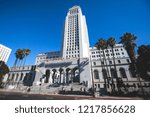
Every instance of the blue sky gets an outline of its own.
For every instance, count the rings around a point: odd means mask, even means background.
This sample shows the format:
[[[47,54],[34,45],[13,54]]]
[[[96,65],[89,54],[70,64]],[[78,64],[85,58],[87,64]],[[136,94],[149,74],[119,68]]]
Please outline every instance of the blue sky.
[[[15,58],[15,54],[14,56],[15,51],[19,48],[27,48],[31,49],[31,53],[27,59],[27,65],[34,64],[36,55],[42,52],[56,51],[61,49],[63,30],[65,18],[69,8],[75,5],[79,5],[82,9],[83,13],[86,17],[88,29],[89,34],[90,46],[94,46],[98,38],[103,37],[101,38],[107,39],[110,37],[115,37],[118,43],[121,36],[126,32],[130,32],[134,34],[138,37],[137,44],[139,46],[143,44],[150,44],[150,0],[0,0],[0,43],[5,45],[12,49],[12,52],[9,59],[7,63],[10,67],[14,64]]]

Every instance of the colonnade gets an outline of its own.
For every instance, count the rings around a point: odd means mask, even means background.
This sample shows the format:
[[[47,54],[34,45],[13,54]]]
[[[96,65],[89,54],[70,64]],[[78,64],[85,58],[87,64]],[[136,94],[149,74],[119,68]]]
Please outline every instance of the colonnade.
[[[75,82],[79,82],[80,81],[79,78],[79,69],[77,68],[70,69],[70,68],[65,69],[59,68],[61,69],[46,69],[45,74],[44,84],[45,83],[49,83],[54,84],[52,83],[66,84]]]

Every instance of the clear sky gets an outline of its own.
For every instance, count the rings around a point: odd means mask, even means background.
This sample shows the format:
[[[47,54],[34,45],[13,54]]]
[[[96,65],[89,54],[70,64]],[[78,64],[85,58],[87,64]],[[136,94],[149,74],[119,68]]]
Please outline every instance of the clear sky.
[[[12,52],[9,59],[7,63],[10,67],[14,64],[15,58],[15,51],[19,48],[29,48],[31,51],[31,53],[27,59],[27,64],[29,65],[34,64],[36,55],[42,52],[56,51],[61,49],[63,30],[65,18],[69,8],[75,5],[79,5],[81,7],[82,11],[86,18],[88,29],[89,34],[90,46],[94,46],[98,38],[103,37],[101,38],[107,39],[110,37],[115,37],[118,43],[121,36],[126,32],[130,32],[134,34],[138,37],[137,44],[139,46],[143,44],[150,44],[150,0],[0,0],[0,43],[5,45],[12,49]]]

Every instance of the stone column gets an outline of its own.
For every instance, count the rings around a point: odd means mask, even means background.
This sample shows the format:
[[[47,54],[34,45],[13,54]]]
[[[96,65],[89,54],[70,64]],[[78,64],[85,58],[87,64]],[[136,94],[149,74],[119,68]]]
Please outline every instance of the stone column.
[[[64,72],[65,71],[61,71],[60,74],[60,82],[58,83],[63,83],[63,78],[64,74],[63,76]]]
[[[65,85],[66,81],[67,77],[66,79],[67,75],[66,74],[68,73],[64,72],[63,73],[63,82]]]
[[[52,83],[52,81],[53,71],[50,71],[49,82],[51,85]]]
[[[71,69],[68,74],[68,83],[69,83],[71,79],[72,81],[72,74]]]

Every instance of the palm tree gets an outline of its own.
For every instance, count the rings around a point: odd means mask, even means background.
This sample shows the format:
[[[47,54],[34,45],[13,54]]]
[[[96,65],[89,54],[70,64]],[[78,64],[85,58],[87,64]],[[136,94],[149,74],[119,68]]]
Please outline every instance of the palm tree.
[[[150,45],[140,45],[142,46],[138,47],[137,53],[138,52],[137,64],[137,68],[141,77],[146,80],[149,80],[150,82],[150,73],[149,75],[150,71]]]
[[[0,84],[1,84],[3,77],[5,74],[9,73],[9,69],[7,65],[6,65],[4,61],[0,61]]]
[[[121,37],[121,41],[118,43],[122,43],[125,48],[126,49],[129,56],[131,60],[131,66],[133,66],[133,69],[136,70],[136,66],[134,65],[136,65],[136,61],[135,52],[134,50],[136,46],[136,43],[135,42],[137,38],[138,37],[134,36],[135,35],[130,33],[126,33]]]
[[[25,56],[25,49],[21,49],[20,53],[19,54],[19,60],[21,61],[20,66],[22,65],[23,60]]]
[[[22,50],[21,49],[17,49],[17,51],[15,53],[16,59],[14,64],[14,68],[16,66],[20,56],[20,54]]]
[[[135,55],[135,51],[136,43],[135,42],[137,38],[134,34],[129,33],[125,33],[121,38],[120,44],[121,43],[122,43],[127,51],[128,54],[131,60],[130,68],[134,73],[135,74],[136,74],[140,84],[143,95],[144,93],[144,92],[140,78],[137,67],[137,61]]]
[[[26,58],[30,53],[31,51],[30,49],[17,49],[17,51],[15,52],[15,55],[16,55],[16,59],[14,64],[15,67],[17,65],[17,62],[19,64],[20,63],[20,67],[22,65],[23,60],[24,60],[24,64],[23,65],[25,65],[25,62],[26,62]],[[21,63],[20,63],[21,60]],[[18,61],[18,60],[20,60]],[[25,60],[24,59],[25,59]]]
[[[96,43],[96,46],[100,50],[101,49],[103,53],[103,59],[104,61],[101,61],[106,64],[106,68],[107,70],[106,71],[107,71],[107,82],[109,84],[109,78],[110,78],[109,69],[108,69],[108,65],[107,65],[106,57],[104,52],[105,49],[107,49],[108,46],[108,44],[106,40],[104,40],[103,38],[100,38],[99,41]],[[100,59],[102,60],[100,55]],[[103,69],[104,65],[103,65],[102,69]],[[100,54],[101,54],[101,53]],[[105,61],[105,62],[104,61]],[[104,80],[105,80],[105,79]]]
[[[95,47],[99,50],[100,54],[98,55],[100,55],[100,59],[102,70],[103,72],[104,68],[104,64],[101,63],[104,63],[104,59],[103,58],[102,60],[101,53],[100,41],[99,42],[100,38],[97,43],[96,42]],[[106,87],[106,79],[104,77],[104,81]]]
[[[25,58],[23,66],[25,65],[26,60],[27,56],[30,56],[28,55],[32,52],[31,51],[30,49],[24,49],[24,53],[25,55],[24,60]]]
[[[117,71],[115,60],[115,57],[114,54],[115,56],[114,51],[114,47],[116,43],[115,38],[114,37],[110,37],[108,40],[108,44],[111,48],[112,53],[113,57],[113,62],[115,71]],[[114,82],[112,77],[113,92],[114,90]],[[118,81],[118,77],[117,80]],[[117,82],[117,83],[118,83],[119,82]]]

